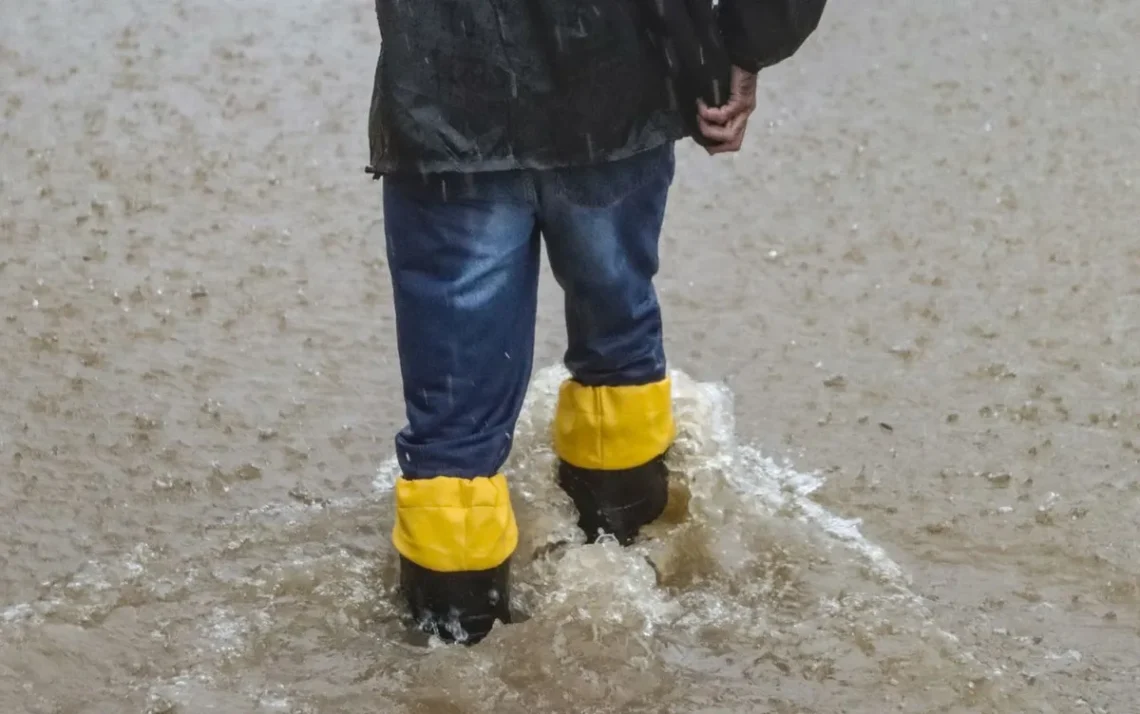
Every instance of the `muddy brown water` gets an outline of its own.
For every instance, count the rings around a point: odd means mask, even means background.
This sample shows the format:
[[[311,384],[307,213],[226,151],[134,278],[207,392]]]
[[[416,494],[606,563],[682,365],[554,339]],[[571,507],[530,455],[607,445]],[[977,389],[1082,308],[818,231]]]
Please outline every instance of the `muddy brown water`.
[[[686,145],[665,231],[661,282],[681,430],[673,512],[636,548],[580,545],[568,501],[552,486],[548,432],[562,342],[557,287],[544,280],[535,380],[509,468],[522,528],[514,607],[527,618],[468,650],[409,642],[395,617],[390,529],[391,435],[403,422],[378,187],[363,173],[368,92],[379,39],[370,2],[115,2],[6,0],[0,12],[0,712],[43,714],[251,712],[657,712],[1134,712],[1140,684],[1140,223],[1140,48],[1140,4],[1124,0],[1075,5],[1054,0],[835,3],[798,57],[762,76],[761,100],[744,153],[714,160]]]

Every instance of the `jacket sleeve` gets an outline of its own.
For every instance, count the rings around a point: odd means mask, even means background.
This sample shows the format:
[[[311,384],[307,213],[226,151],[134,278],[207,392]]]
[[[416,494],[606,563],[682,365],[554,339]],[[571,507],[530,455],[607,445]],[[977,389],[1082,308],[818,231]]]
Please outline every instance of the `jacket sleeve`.
[[[734,64],[752,73],[782,61],[794,55],[819,24],[827,0],[720,0],[718,8],[719,23],[726,48]]]

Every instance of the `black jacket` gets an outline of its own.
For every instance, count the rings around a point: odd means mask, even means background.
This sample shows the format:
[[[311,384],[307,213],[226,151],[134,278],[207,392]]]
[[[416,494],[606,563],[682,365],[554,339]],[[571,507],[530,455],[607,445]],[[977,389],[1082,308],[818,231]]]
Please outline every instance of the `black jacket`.
[[[715,15],[702,12],[697,0],[375,0],[382,41],[369,116],[370,172],[376,176],[396,172],[481,171],[526,168],[549,168],[618,159],[695,133],[693,119],[694,96],[707,96],[702,80],[724,83],[726,70],[713,63],[694,68],[693,57],[715,57],[718,50],[744,69],[755,71],[789,58],[816,28],[826,0],[721,0]],[[697,32],[689,37],[675,37],[660,19],[661,12],[683,13],[682,6],[696,7]]]

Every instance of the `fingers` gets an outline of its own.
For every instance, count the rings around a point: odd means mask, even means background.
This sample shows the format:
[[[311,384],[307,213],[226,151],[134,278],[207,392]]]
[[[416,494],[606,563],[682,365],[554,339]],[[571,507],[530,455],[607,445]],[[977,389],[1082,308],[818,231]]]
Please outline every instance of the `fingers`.
[[[709,107],[702,101],[698,99],[698,114],[712,124],[725,124],[742,115],[746,117],[754,111],[757,105],[757,76],[733,67],[732,86],[729,101],[722,106],[715,108]]]
[[[757,87],[756,76],[734,66],[733,71],[731,97],[725,105],[715,108],[707,106],[703,101],[698,100],[698,126],[700,131],[712,144],[705,148],[710,155],[739,151],[743,143],[748,121],[757,105],[756,93]]]
[[[741,115],[747,115],[752,113],[757,105],[754,96],[742,96],[734,95],[725,105],[715,108],[709,107],[702,101],[698,99],[698,113],[701,119],[713,124],[726,124],[733,119]]]
[[[722,144],[713,145],[706,147],[706,151],[710,156],[714,156],[725,153],[737,153],[742,147],[743,142],[742,138],[734,141]]]
[[[713,123],[704,119],[703,117],[698,117],[698,126],[702,135],[711,141],[720,143],[731,141],[735,136],[737,127],[733,121],[726,124],[721,124]]]
[[[700,120],[700,128],[703,135],[714,143],[706,147],[706,151],[711,155],[737,151],[742,147],[747,128],[748,118],[746,114],[733,119],[727,126],[710,125]]]
[[[698,100],[698,113],[700,118],[705,121],[712,124],[726,124],[734,114],[731,99],[730,102],[720,107],[714,108],[708,106],[702,100]]]
[[[746,131],[746,126],[742,126],[740,130],[734,134],[731,139],[707,146],[705,151],[710,155],[715,155],[725,153],[731,153],[739,151],[742,147]]]

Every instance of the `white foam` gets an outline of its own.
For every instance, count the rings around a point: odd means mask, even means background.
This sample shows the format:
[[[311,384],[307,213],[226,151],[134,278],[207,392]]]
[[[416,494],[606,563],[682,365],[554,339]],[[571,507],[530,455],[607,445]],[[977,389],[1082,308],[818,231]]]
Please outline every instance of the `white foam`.
[[[36,610],[31,603],[20,603],[15,605],[11,606],[0,612],[0,620],[6,623],[12,623],[19,622],[30,619],[36,615]]]
[[[816,474],[800,472],[765,456],[753,447],[745,446],[739,449],[738,461],[742,467],[738,473],[758,475],[757,479],[744,482],[738,477],[735,484],[742,493],[759,497],[772,513],[793,509],[802,522],[809,523],[864,558],[877,573],[889,581],[909,589],[912,580],[883,548],[869,541],[860,531],[861,519],[856,518],[848,519],[833,513],[811,499],[811,495],[824,486],[824,479]]]
[[[394,454],[382,464],[378,469],[373,481],[373,488],[375,492],[382,493],[389,492],[394,489],[395,482],[400,472],[400,467]]]
[[[675,396],[682,466],[694,465],[712,470],[724,479],[737,495],[756,500],[766,515],[793,514],[796,519],[811,526],[866,560],[869,566],[884,579],[909,592],[910,578],[883,548],[869,541],[860,530],[861,520],[844,518],[830,511],[811,498],[826,482],[819,473],[798,471],[788,460],[779,463],[754,446],[737,444],[733,398],[730,388],[722,384],[696,382],[683,373],[674,372]]]

